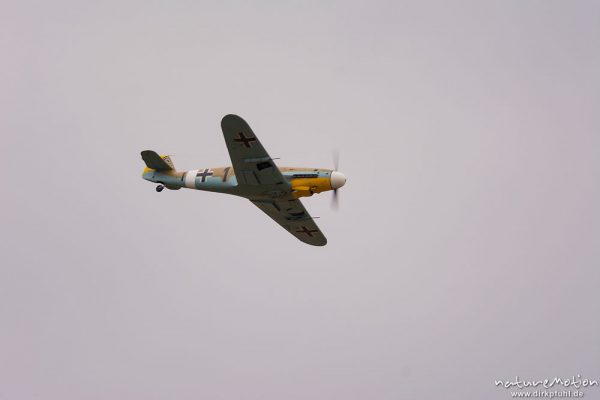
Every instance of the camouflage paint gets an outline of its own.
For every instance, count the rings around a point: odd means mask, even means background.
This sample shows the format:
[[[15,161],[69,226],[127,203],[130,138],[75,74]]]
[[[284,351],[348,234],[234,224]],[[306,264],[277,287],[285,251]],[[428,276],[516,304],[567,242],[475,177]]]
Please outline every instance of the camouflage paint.
[[[168,189],[175,190],[182,188],[186,188],[185,183],[187,175],[191,173],[197,174],[194,179],[193,184],[195,190],[207,191],[231,194],[243,197],[251,198],[255,197],[255,192],[245,192],[238,187],[236,176],[233,167],[229,166],[228,167],[200,168],[196,170],[182,171],[173,170],[160,172],[149,168],[145,168],[142,175],[143,179],[156,183],[165,185]],[[282,167],[279,169],[284,177],[291,185],[293,198],[309,197],[316,193],[332,190],[330,179],[332,171],[327,169]],[[205,171],[209,171],[210,175],[205,176],[203,181],[202,175]]]

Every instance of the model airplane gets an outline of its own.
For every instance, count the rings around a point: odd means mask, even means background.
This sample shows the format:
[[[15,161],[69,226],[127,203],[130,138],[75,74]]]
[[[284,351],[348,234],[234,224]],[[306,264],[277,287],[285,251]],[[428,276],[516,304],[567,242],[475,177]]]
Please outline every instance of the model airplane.
[[[347,177],[336,169],[302,168],[277,167],[247,123],[240,116],[228,115],[221,120],[221,126],[233,166],[201,169],[186,171],[177,171],[169,156],[161,156],[150,150],[142,151],[141,156],[147,166],[143,173],[143,179],[159,184],[156,189],[159,193],[165,188],[175,190],[186,188],[229,194],[247,198],[276,222],[301,241],[311,245],[324,246],[327,240],[301,202],[299,198],[330,190],[334,190],[334,201],[337,200],[337,190],[345,184]]]

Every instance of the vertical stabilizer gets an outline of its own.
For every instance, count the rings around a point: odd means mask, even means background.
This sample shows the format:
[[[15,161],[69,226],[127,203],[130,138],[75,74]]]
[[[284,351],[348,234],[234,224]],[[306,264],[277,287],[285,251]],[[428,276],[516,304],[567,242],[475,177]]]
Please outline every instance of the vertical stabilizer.
[[[175,167],[169,155],[160,156],[155,152],[150,150],[146,150],[141,152],[141,156],[147,167],[153,169],[157,171],[166,171],[175,170]]]

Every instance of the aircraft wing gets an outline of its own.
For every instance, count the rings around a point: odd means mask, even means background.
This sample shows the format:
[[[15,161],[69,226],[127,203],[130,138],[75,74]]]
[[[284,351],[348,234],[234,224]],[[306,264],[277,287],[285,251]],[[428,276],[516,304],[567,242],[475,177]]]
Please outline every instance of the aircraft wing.
[[[260,186],[270,186],[272,190],[278,190],[286,192],[290,192],[290,186],[247,123],[240,116],[229,114],[222,119],[221,124],[225,140],[236,176],[238,185]]]
[[[327,240],[301,202],[297,200],[251,200],[254,204],[264,212],[276,222],[301,241],[314,246],[326,246]]]

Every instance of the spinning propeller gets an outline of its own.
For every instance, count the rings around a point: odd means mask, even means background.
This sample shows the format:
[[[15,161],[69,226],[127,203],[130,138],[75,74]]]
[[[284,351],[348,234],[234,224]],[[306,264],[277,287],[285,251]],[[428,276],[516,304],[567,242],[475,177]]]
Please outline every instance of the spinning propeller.
[[[333,160],[334,168],[331,174],[331,185],[333,190],[333,194],[331,206],[335,210],[339,209],[339,204],[338,189],[344,185],[346,181],[344,174],[338,171],[339,167],[339,150],[333,150]]]

